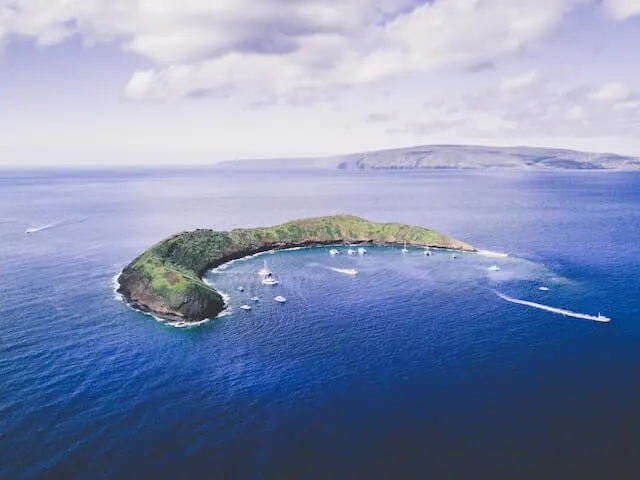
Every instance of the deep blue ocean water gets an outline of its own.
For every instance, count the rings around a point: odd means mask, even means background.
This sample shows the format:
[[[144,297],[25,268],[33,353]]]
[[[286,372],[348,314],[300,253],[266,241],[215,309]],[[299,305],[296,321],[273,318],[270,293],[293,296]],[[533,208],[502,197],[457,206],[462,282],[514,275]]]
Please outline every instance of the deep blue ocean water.
[[[250,479],[413,478],[638,478],[637,450],[640,443],[640,315],[638,311],[640,252],[640,175],[628,174],[543,174],[444,172],[435,173],[154,171],[101,172],[0,172],[0,478],[226,478]],[[112,277],[147,246],[174,232],[201,227],[221,229],[274,224],[295,218],[348,212],[378,221],[396,221],[429,226],[485,249],[510,252],[508,259],[464,254],[454,261],[445,253],[426,259],[418,249],[403,256],[397,248],[373,248],[364,258],[330,257],[325,249],[286,251],[236,262],[206,278],[230,294],[230,314],[197,328],[173,328],[132,310],[113,298]],[[566,317],[500,300],[494,290],[522,299],[592,314],[600,312],[613,318],[609,325]],[[256,273],[265,258],[282,283],[276,287],[262,287]],[[236,308],[254,294],[262,297],[249,313]],[[359,269],[356,277],[339,274],[330,267]],[[51,224],[50,228],[25,236],[24,229]],[[272,301],[278,293],[288,298],[286,305]],[[498,273],[486,271],[494,263],[502,268]]]

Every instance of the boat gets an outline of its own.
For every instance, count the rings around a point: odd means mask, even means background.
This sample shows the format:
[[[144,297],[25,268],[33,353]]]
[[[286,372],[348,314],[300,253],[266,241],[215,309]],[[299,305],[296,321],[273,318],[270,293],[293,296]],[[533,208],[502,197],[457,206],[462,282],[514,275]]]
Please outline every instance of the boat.
[[[366,249],[362,247],[361,247],[357,249],[358,255],[364,255],[368,253]]]
[[[347,250],[347,254],[352,256],[356,254],[356,251],[350,248]]]
[[[547,287],[542,286],[537,289],[544,292],[550,291],[549,290],[549,288]]]
[[[266,260],[265,259],[263,266],[259,271],[258,274],[263,277],[269,276],[272,275],[272,272],[268,269]]]
[[[404,245],[404,246],[402,250],[400,251],[404,254],[408,253],[410,251],[407,249],[407,245],[405,240]]]
[[[426,247],[424,251],[424,255],[427,256],[432,256],[432,252],[430,248],[428,247]]]
[[[250,298],[253,302],[257,302],[261,299],[259,297],[255,296]]]
[[[594,320],[602,322],[610,322],[611,320],[611,318],[604,316],[599,312],[597,316],[593,318],[595,319]]]
[[[244,287],[240,286],[236,288],[238,289],[237,290],[241,292],[244,292]]]
[[[333,248],[329,250],[329,254],[332,256],[339,255],[339,251],[337,249]]]
[[[492,266],[491,266],[486,270],[494,272],[500,271],[500,268],[498,266],[494,265]]]
[[[456,259],[457,257],[458,256],[454,253],[452,253],[451,257],[452,259]]]
[[[279,283],[276,279],[271,276],[267,276],[262,280],[262,284],[265,285],[270,285],[274,286],[278,284]]]
[[[287,301],[285,297],[281,296],[277,296],[273,299],[277,302],[281,303],[285,303]]]
[[[248,311],[252,309],[253,308],[249,305],[244,304],[243,306],[242,304],[239,308],[243,310]]]

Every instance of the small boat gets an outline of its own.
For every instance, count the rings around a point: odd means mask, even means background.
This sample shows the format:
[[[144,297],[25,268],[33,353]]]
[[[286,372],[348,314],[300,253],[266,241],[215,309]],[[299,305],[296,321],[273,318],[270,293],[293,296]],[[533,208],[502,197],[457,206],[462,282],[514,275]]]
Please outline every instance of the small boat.
[[[597,321],[604,322],[610,322],[611,320],[611,318],[604,316],[599,312],[597,316],[593,318]]]
[[[258,274],[263,277],[269,276],[272,275],[272,272],[268,269],[266,260],[265,259],[263,266],[259,271]]]
[[[544,292],[550,291],[549,290],[549,288],[547,287],[542,286],[537,289]]]
[[[347,254],[352,256],[355,255],[356,255],[356,251],[350,248],[347,250]]]
[[[244,287],[240,286],[236,288],[238,289],[237,290],[241,292],[244,292]]]
[[[368,253],[366,249],[362,247],[359,247],[357,253],[358,251],[358,255],[362,256]]]
[[[409,252],[408,248],[407,250],[407,245],[405,240],[404,245],[404,246],[402,250],[401,249],[402,254],[405,254]]]
[[[337,249],[333,248],[329,250],[329,254],[332,256],[339,255],[339,251]]]
[[[432,252],[430,248],[426,247],[428,248],[425,248],[424,253],[425,256],[432,256]]]
[[[279,283],[276,279],[271,276],[267,276],[262,280],[262,284],[265,285],[270,285],[274,286],[278,284]]]
[[[490,266],[487,270],[492,272],[496,272],[501,270],[500,269],[498,266],[494,265],[492,266]]]
[[[248,311],[252,309],[253,308],[249,305],[244,304],[243,306],[242,304],[239,308],[243,310]]]
[[[451,257],[452,259],[456,259],[457,257],[458,256],[454,253],[452,253]]]
[[[277,302],[281,303],[285,303],[287,301],[285,297],[281,296],[277,296],[273,299]]]
[[[259,297],[255,296],[250,298],[253,302],[257,302],[261,299]]]

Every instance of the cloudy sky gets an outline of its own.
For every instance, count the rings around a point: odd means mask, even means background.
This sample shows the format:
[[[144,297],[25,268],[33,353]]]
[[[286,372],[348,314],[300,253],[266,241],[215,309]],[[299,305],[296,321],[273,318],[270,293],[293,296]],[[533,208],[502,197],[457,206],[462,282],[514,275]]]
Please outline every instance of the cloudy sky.
[[[640,0],[33,0],[0,0],[0,164],[59,164],[204,163],[236,158],[324,155],[430,143],[554,146],[640,155]]]

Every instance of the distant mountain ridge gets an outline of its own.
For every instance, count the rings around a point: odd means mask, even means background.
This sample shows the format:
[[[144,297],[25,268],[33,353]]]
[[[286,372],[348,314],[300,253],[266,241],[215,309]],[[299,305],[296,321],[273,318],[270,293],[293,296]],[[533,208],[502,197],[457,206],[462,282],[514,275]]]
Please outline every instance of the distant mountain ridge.
[[[478,170],[491,169],[530,170],[615,170],[619,171],[640,170],[640,158],[610,153],[594,153],[565,149],[530,147],[497,147],[454,145],[426,145],[403,148],[374,151],[330,157],[318,158],[251,160],[224,162],[221,166],[237,168],[294,168],[317,169],[366,170],[406,170],[451,169]]]

